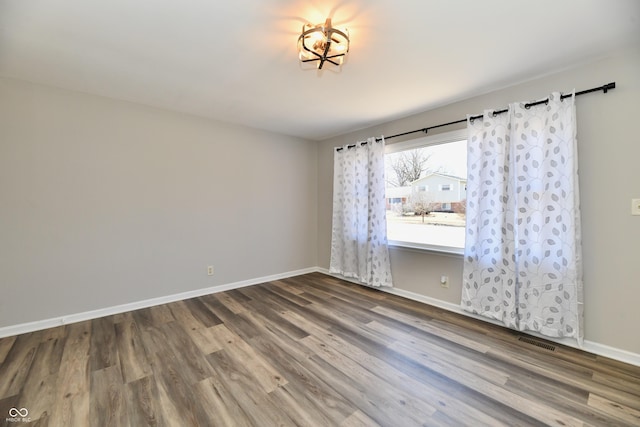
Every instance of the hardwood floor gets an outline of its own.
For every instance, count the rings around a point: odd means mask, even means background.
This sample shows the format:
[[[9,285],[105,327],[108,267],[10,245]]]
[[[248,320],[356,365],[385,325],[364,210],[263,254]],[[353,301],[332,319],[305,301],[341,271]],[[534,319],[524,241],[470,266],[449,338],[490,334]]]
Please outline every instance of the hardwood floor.
[[[371,289],[315,273],[12,337],[0,339],[0,421],[11,426],[374,426],[525,426],[640,425],[640,368],[550,343],[555,349],[542,348],[519,340],[519,333]],[[13,422],[9,410],[27,408],[30,423]]]

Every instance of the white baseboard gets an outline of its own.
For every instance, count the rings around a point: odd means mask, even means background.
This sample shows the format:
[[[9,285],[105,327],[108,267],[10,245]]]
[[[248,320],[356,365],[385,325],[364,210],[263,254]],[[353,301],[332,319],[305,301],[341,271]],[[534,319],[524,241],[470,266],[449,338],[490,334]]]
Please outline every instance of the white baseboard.
[[[572,339],[552,338],[544,336],[532,331],[521,332],[526,334],[571,347],[580,349],[590,353],[606,357],[640,367],[640,354],[634,353],[588,340],[584,340],[583,346],[579,347],[576,341]],[[465,311],[458,305],[412,292],[396,288],[381,287],[376,289],[392,294],[447,310],[459,314],[505,327],[501,322],[471,313]],[[358,281],[330,273],[328,269],[318,268],[316,271],[354,283],[362,285]]]
[[[31,322],[8,326],[0,328],[0,338],[27,333],[58,326],[102,317],[126,312],[172,302],[178,301],[253,285],[300,275],[319,271],[314,267],[310,268],[297,270],[274,275],[267,276],[210,287],[159,297],[119,305],[95,310],[73,314]]]
[[[0,338],[31,332],[67,324],[98,318],[153,306],[188,299],[200,296],[239,288],[314,272],[318,272],[362,285],[358,281],[331,274],[326,268],[312,267],[303,269],[216,286],[165,296],[79,313],[15,325],[0,327]],[[458,305],[412,292],[396,288],[376,288],[382,291],[427,304],[480,320],[503,326],[500,322],[470,313],[463,310]],[[584,340],[582,350],[595,354],[634,365],[640,367],[640,354],[635,353],[587,340]],[[572,347],[579,348],[575,340],[565,339],[555,339],[543,336],[527,330],[527,334]]]

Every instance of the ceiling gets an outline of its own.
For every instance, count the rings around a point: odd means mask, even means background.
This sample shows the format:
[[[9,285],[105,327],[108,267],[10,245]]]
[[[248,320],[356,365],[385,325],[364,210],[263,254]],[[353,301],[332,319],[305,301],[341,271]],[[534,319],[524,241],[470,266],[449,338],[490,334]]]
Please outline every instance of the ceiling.
[[[423,0],[290,0],[62,0],[0,0],[0,76],[14,78],[191,114],[315,140],[320,140],[420,112],[601,57],[611,51],[640,41],[640,0],[485,0],[481,1]],[[321,23],[330,16],[335,27],[348,27],[351,37],[351,51],[340,72],[301,69],[297,59],[296,41],[304,22]]]

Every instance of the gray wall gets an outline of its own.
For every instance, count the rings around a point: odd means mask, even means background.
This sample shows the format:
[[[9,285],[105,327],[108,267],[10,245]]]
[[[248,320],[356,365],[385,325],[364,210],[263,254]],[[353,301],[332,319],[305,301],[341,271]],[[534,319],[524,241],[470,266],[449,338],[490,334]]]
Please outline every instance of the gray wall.
[[[587,88],[616,80],[618,88],[606,95],[585,95],[577,100],[585,275],[585,335],[591,341],[640,354],[640,342],[636,329],[640,322],[639,250],[640,217],[630,217],[630,198],[640,198],[640,180],[637,176],[640,145],[633,123],[640,117],[640,50],[634,49],[566,71],[409,117],[316,143],[122,102],[0,78],[0,327],[71,314],[315,266],[329,268],[332,192],[332,147],[380,134],[391,134],[454,120],[489,108],[545,96],[549,91]],[[396,287],[455,304],[460,302],[461,258],[395,248],[390,251]],[[439,287],[440,274],[450,276],[450,289]],[[206,276],[206,265],[215,265],[215,276]]]
[[[122,102],[0,78],[0,327],[45,319],[316,266],[317,262],[317,144],[296,138],[234,126]],[[215,276],[206,276],[207,265],[215,266]]]
[[[328,269],[330,252],[333,154],[331,148],[381,134],[389,135],[463,118],[468,114],[481,113],[485,108],[503,107],[511,102],[541,98],[552,91],[582,90],[616,80],[617,88],[607,94],[590,94],[577,98],[577,111],[581,201],[583,225],[583,247],[585,294],[585,340],[640,354],[640,336],[637,329],[640,324],[640,249],[640,217],[630,215],[631,198],[640,198],[640,141],[635,123],[640,119],[640,49],[636,48],[614,53],[609,57],[546,77],[449,105],[410,117],[323,141],[318,152],[319,187],[318,202],[319,212],[318,223],[319,265]],[[462,258],[395,248],[391,250],[392,271],[397,288],[455,304],[460,303]],[[450,289],[442,289],[438,281],[441,275],[450,276]],[[402,139],[391,139],[388,143],[397,143]],[[457,129],[453,127],[441,131]]]

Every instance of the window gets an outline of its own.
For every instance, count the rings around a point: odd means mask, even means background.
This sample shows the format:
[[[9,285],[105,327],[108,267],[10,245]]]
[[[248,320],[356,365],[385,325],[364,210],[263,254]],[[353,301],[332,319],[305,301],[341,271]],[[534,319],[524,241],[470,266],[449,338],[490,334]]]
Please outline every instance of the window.
[[[385,166],[387,199],[395,203],[387,203],[387,235],[390,245],[461,254],[464,250],[466,194],[466,130],[462,130],[386,145]]]

